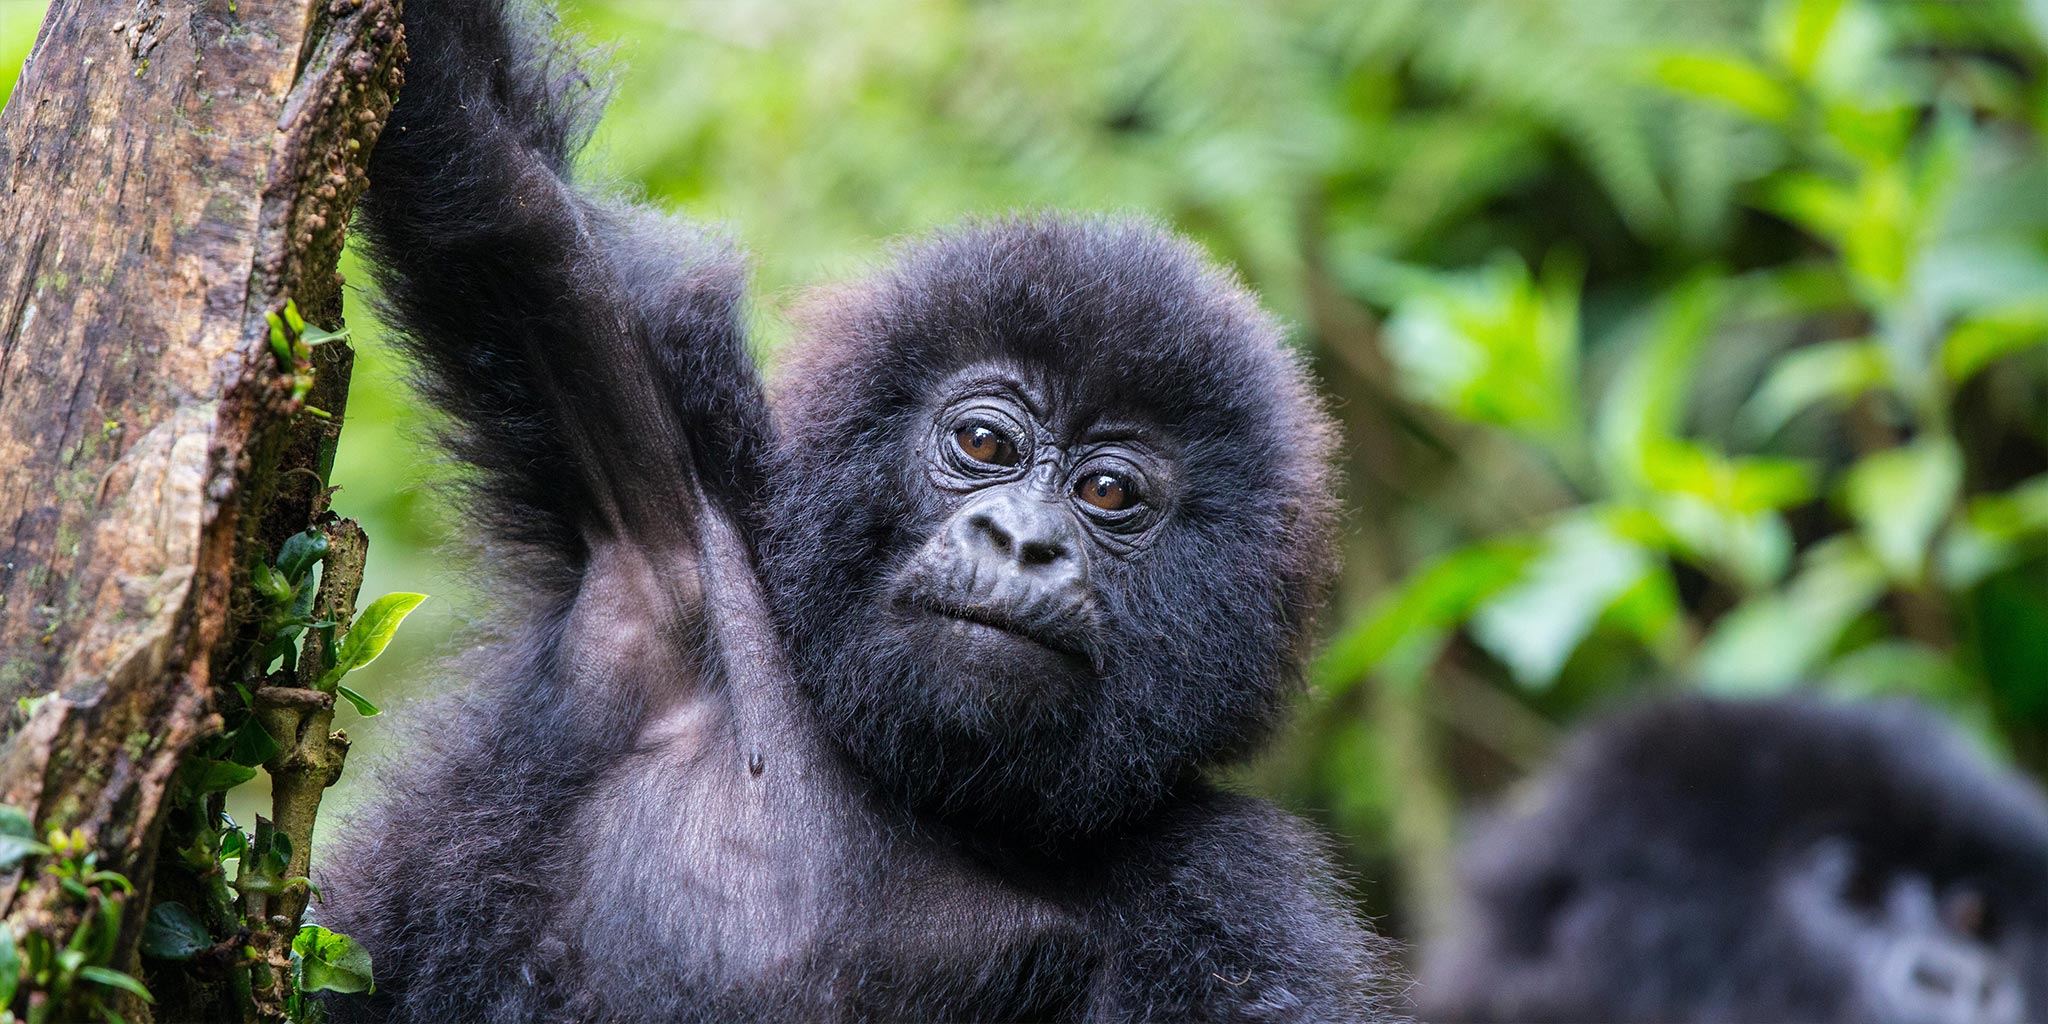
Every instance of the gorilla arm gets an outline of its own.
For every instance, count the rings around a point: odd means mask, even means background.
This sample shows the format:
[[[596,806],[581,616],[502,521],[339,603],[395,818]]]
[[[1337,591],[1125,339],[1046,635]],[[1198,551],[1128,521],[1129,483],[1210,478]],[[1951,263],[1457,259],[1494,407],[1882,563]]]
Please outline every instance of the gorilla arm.
[[[411,0],[405,17],[411,60],[391,126],[375,150],[363,215],[387,319],[418,364],[423,391],[453,419],[449,448],[473,467],[474,510],[502,553],[520,557],[539,596],[565,596],[618,545],[672,559],[694,557],[699,516],[711,507],[738,508],[737,493],[754,479],[767,433],[765,403],[738,324],[742,268],[728,247],[651,211],[594,197],[571,184],[568,165],[596,121],[604,93],[577,60],[577,49],[538,17],[511,13],[500,3]],[[659,571],[666,586],[694,574]]]

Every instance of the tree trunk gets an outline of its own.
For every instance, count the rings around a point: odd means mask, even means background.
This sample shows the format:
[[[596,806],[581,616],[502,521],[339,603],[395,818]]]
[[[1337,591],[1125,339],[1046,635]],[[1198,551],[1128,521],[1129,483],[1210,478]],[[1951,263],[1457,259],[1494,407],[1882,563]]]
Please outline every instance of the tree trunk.
[[[0,802],[28,811],[39,835],[74,829],[104,868],[148,889],[173,773],[193,742],[219,726],[212,687],[235,655],[237,590],[256,549],[305,526],[324,503],[323,480],[340,420],[305,415],[305,405],[345,393],[348,352],[324,345],[311,365],[275,351],[271,326],[291,302],[309,323],[340,327],[340,280],[334,269],[349,211],[364,185],[363,164],[391,105],[402,51],[394,0],[56,0],[0,123],[0,471],[0,700],[11,736],[0,758]],[[64,949],[88,912],[44,869],[0,891],[0,907],[20,937],[39,931]],[[131,967],[142,913],[121,916],[111,966]],[[147,891],[115,902],[147,907]],[[303,385],[317,367],[318,390],[309,398]]]

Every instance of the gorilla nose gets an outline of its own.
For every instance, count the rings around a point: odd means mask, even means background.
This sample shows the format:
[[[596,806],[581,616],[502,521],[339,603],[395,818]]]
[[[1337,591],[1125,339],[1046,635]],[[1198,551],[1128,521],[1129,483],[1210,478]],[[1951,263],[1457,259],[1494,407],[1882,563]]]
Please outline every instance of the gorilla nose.
[[[1059,566],[1071,560],[1073,553],[1072,526],[1064,511],[1042,502],[1006,496],[971,512],[965,522],[972,546],[978,554],[1010,561],[1025,569],[1041,569]]]
[[[1928,1012],[1930,1021],[1982,1024],[2017,1024],[2019,1000],[2015,984],[2005,973],[1976,953],[1935,946],[1917,949],[1906,956],[1907,979],[1916,1001]]]

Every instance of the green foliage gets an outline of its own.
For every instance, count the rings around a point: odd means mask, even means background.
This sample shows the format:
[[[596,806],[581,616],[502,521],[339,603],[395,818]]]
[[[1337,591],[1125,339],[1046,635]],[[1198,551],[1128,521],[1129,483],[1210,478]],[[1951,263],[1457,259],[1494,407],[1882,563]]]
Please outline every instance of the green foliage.
[[[332,661],[316,683],[318,689],[331,691],[338,687],[340,679],[348,673],[368,665],[382,654],[407,616],[426,599],[426,595],[414,593],[394,593],[378,598],[360,613],[341,641]],[[376,715],[377,708],[350,690],[346,697],[365,715]]]
[[[793,289],[856,272],[888,236],[1028,206],[1134,210],[1166,219],[1236,267],[1291,322],[1352,430],[1340,454],[1351,488],[1347,566],[1305,729],[1267,785],[1336,819],[1372,878],[1391,878],[1395,931],[1400,899],[1447,861],[1450,838],[1394,819],[1437,798],[1468,805],[1543,758],[1556,732],[1592,709],[1653,686],[1761,693],[1808,685],[1846,696],[1913,693],[1949,709],[2026,767],[2048,770],[2048,105],[2043,6],[2019,0],[1730,0],[1696,3],[1281,0],[1270,4],[791,2],[677,5],[659,0],[568,0],[570,24],[619,47],[622,87],[592,157],[597,171],[730,229],[756,255],[759,335],[774,356]],[[437,544],[470,528],[438,514],[415,480],[439,473],[391,352],[359,308],[351,312],[357,381],[334,477],[380,546],[368,594],[443,578]],[[296,670],[307,633],[341,630],[301,607],[317,561],[279,556],[251,578],[266,605],[268,668]],[[329,680],[342,700],[380,700],[428,679],[411,643]],[[268,735],[230,713],[219,762],[261,765]],[[279,315],[282,361],[293,375],[318,332]],[[450,602],[435,602],[407,630],[446,631]],[[0,24],[0,53],[26,49]]]
[[[330,991],[340,993],[360,993],[374,991],[370,953],[348,937],[311,924],[301,928],[292,944],[295,966],[299,976],[299,992]]]
[[[1934,6],[1791,0],[1766,5],[1738,32],[1645,45],[1630,89],[1662,93],[1721,125],[1736,152],[1717,239],[1698,249],[1631,227],[1634,265],[1582,258],[1587,236],[1572,231],[1532,246],[1510,221],[1482,226],[1515,251],[1485,254],[1477,270],[1420,265],[1396,252],[1360,277],[1363,299],[1387,310],[1383,344],[1401,391],[1449,424],[1471,424],[1470,443],[1549,477],[1555,501],[1461,516],[1426,534],[1441,551],[1341,629],[1319,664],[1318,679],[1339,696],[1367,676],[1403,688],[1434,675],[1505,687],[1536,714],[1564,721],[1619,692],[1658,682],[1755,695],[1807,684],[1852,697],[1906,692],[1946,707],[2038,770],[2048,767],[2048,679],[2025,654],[2048,636],[2048,317],[2048,94],[2041,89],[2042,50],[2011,5]],[[1515,758],[1514,730],[1496,721],[1451,719],[1447,732]],[[1360,805],[1359,830],[1383,829],[1384,799]],[[1376,787],[1409,785],[1373,771],[1361,783]],[[1354,713],[1355,703],[1331,700],[1319,715]]]

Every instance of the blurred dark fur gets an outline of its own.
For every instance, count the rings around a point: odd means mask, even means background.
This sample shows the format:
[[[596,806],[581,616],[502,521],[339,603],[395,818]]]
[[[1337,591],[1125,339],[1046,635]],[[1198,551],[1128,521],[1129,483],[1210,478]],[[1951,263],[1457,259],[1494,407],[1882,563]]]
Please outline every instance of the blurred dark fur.
[[[342,1016],[416,1020],[1017,1018],[1280,1020],[1383,1020],[1381,948],[1354,917],[1318,838],[1264,803],[1213,791],[1200,776],[1253,750],[1297,687],[1311,619],[1331,572],[1330,428],[1270,318],[1193,248],[1143,223],[1039,217],[979,224],[904,247],[893,269],[816,299],[771,416],[738,324],[744,272],[729,245],[659,214],[569,186],[568,167],[600,110],[603,91],[545,15],[520,4],[409,0],[409,77],[374,160],[361,223],[393,334],[417,363],[419,389],[448,415],[447,448],[469,468],[458,504],[503,608],[500,625],[458,657],[473,685],[422,724],[330,862],[322,917],[373,951],[378,995],[333,1004]],[[1170,429],[1188,471],[1173,528],[1142,559],[1104,560],[1095,637],[1100,686],[1017,714],[942,684],[949,667],[908,646],[872,611],[876,580],[931,528],[906,452],[924,396],[949,371],[991,357],[1041,373],[1071,411],[1130,410]]]
[[[1592,726],[1573,742],[1558,765],[1472,838],[1461,861],[1464,904],[1452,933],[1428,952],[1420,992],[1423,1018],[1435,1021],[1940,1021],[2039,1020],[2048,1014],[2048,801],[2017,775],[1990,767],[1935,715],[1904,701],[1859,706],[1793,698],[1751,702],[1682,699],[1641,707]],[[1870,988],[1870,947],[1856,936],[1882,934],[1885,887],[1899,881],[1942,892],[1966,885],[1986,903],[1986,953],[2014,982],[2005,998],[1981,1004],[1959,999],[1925,1011]],[[1816,856],[1838,857],[1845,871],[1815,874]]]

